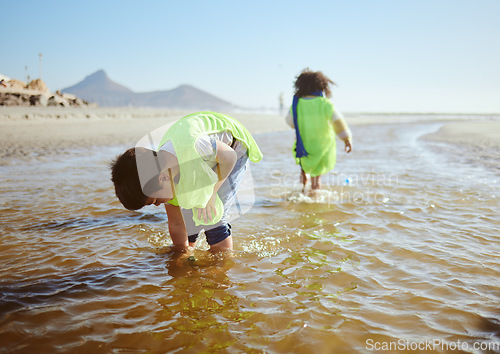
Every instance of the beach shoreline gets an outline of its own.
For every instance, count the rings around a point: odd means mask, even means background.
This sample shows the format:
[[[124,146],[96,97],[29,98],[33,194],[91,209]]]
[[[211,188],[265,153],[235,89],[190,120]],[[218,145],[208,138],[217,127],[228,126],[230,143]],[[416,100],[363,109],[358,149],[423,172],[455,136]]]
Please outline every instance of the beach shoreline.
[[[134,145],[142,136],[164,124],[168,124],[192,112],[176,110],[139,108],[111,108],[1,107],[0,112],[0,149],[1,165],[9,164],[12,159],[57,154],[69,149],[102,146]],[[431,141],[438,141],[463,147],[473,150],[500,149],[500,115],[488,114],[457,114],[453,115],[435,114],[379,114],[345,113],[346,120],[351,127],[369,124],[404,124],[420,122],[440,122],[444,124],[437,132],[429,134],[421,138]],[[289,130],[282,115],[239,112],[227,113],[243,123],[252,134]]]
[[[496,148],[497,150],[500,146],[500,121],[466,121],[464,122],[458,122],[448,123],[442,126],[437,132],[425,135],[422,139],[433,141],[437,141],[449,143],[457,145],[477,148],[482,149]]]

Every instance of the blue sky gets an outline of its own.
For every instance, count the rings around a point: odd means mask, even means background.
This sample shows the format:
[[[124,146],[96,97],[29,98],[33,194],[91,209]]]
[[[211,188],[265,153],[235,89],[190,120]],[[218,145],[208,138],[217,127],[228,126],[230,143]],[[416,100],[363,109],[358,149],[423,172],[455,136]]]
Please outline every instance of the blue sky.
[[[42,53],[42,78],[52,91],[72,86],[97,70],[104,69],[111,79],[138,92],[170,89],[182,84],[190,84],[240,106],[251,107],[277,107],[279,94],[283,92],[287,106],[292,101],[294,77],[305,67],[322,71],[339,85],[333,90],[333,102],[344,112],[500,112],[500,0],[373,0],[315,1],[216,1],[130,1],[124,0],[48,1],[0,0],[3,34],[0,61],[0,74],[26,81],[25,66],[32,80],[39,77],[39,53]]]

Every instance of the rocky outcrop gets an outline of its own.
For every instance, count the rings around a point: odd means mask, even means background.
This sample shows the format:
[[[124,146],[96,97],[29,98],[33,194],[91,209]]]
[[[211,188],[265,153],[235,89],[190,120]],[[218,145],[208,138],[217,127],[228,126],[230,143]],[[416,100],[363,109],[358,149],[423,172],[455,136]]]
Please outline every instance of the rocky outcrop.
[[[30,90],[35,90],[45,92],[50,92],[46,84],[40,79],[36,79],[32,81],[25,87]]]
[[[23,89],[27,86],[25,82],[19,80],[13,79],[9,79],[11,80],[4,80],[4,83],[5,87],[13,89]]]
[[[45,107],[49,106],[70,107],[79,107],[88,106],[89,103],[71,94],[63,93],[59,91],[55,93],[51,93],[46,84],[40,79],[34,80],[27,84],[21,81],[14,79],[3,79],[0,88],[0,106],[36,106]]]
[[[49,106],[72,107],[81,107],[90,105],[87,102],[75,97],[64,94],[60,95],[56,94],[37,92],[25,92],[28,90],[23,90],[23,92],[4,92],[4,90],[0,90],[0,106],[36,106],[45,107]]]

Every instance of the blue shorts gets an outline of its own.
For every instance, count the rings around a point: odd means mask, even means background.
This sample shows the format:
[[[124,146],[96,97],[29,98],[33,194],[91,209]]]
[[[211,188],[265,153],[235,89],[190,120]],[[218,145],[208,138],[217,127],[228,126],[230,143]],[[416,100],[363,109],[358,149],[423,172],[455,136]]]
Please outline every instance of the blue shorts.
[[[231,225],[227,223],[205,231],[206,238],[209,245],[213,245],[222,241],[229,237],[231,234]],[[194,234],[187,237],[190,243],[195,243],[199,234]]]

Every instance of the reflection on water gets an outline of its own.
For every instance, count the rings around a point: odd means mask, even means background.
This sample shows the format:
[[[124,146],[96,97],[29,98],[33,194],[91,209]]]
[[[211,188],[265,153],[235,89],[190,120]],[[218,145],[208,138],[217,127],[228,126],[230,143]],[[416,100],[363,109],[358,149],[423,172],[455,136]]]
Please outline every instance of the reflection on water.
[[[420,135],[438,129],[438,125],[417,123],[410,125],[355,126],[356,150],[348,157],[339,151],[337,171],[324,177],[325,190],[314,198],[299,194],[298,171],[290,156],[292,132],[263,134],[256,137],[266,156],[262,164],[251,166],[256,189],[256,203],[252,211],[233,223],[235,251],[231,257],[209,254],[205,240],[201,238],[194,253],[195,260],[170,253],[165,212],[152,206],[138,212],[123,211],[113,194],[106,163],[124,147],[95,152],[89,156],[75,152],[73,157],[1,167],[0,258],[0,340],[6,352],[100,351],[179,352],[267,352],[320,353],[366,351],[370,343],[423,342],[429,339],[470,344],[500,341],[498,274],[500,269],[498,171],[442,150],[440,145],[417,140]]]

